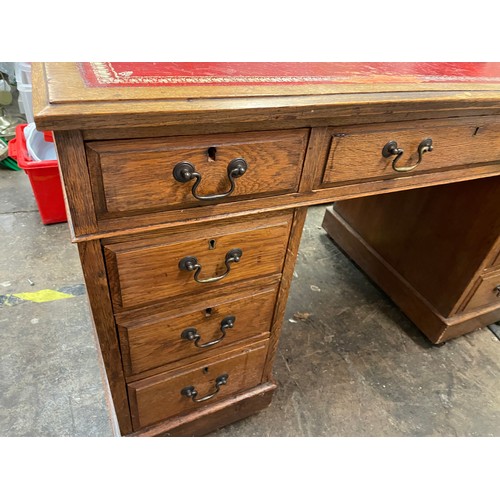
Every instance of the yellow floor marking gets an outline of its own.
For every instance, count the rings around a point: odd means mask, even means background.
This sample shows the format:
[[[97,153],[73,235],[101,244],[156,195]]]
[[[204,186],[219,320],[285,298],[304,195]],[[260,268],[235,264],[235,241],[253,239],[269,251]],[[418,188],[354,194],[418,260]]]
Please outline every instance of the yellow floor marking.
[[[12,294],[13,296],[18,298],[24,300],[40,303],[52,301],[74,297],[73,295],[56,291],[56,290],[45,289],[37,292],[31,292]]]

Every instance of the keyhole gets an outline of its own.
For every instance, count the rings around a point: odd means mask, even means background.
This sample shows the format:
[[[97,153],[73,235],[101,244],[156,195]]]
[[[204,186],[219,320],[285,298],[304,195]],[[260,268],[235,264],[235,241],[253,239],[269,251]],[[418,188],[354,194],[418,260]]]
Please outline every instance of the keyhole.
[[[202,370],[204,374],[207,374],[208,373],[209,369],[208,367],[204,367],[203,370]]]
[[[208,317],[212,315],[212,311],[213,312],[211,307],[207,308],[206,307],[205,313],[206,317]]]
[[[208,161],[216,161],[216,151],[217,153],[216,147],[209,147],[207,151]]]
[[[209,239],[209,250],[212,250],[216,248],[216,241],[215,239],[211,239],[210,241]]]

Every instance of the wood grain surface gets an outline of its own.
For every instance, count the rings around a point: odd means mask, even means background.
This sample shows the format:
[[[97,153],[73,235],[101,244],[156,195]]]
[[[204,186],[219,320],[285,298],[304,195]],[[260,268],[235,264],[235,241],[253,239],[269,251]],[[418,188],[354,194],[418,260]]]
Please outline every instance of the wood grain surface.
[[[117,320],[120,334],[120,342],[124,367],[126,375],[135,374],[195,355],[203,355],[207,356],[216,354],[220,348],[265,332],[269,332],[277,293],[277,286],[262,290],[258,289],[250,293],[246,292],[242,294],[235,290],[232,297],[219,298],[214,296],[209,302],[202,302],[197,304],[187,303],[186,307],[173,309],[168,303],[162,315],[152,316],[137,315],[133,320],[125,321]],[[234,327],[226,329],[226,336],[221,342],[206,348],[197,347],[194,342],[181,338],[182,332],[188,328],[195,328],[201,336],[200,345],[221,338],[221,321],[230,316],[234,317]]]
[[[445,317],[455,314],[468,291],[484,268],[492,259],[497,238],[500,233],[500,176],[494,178],[427,188],[401,193],[394,193],[335,203],[335,210],[383,259],[391,265],[424,297]]]
[[[475,288],[472,295],[464,307],[463,312],[470,312],[476,309],[492,306],[496,306],[500,308],[500,269],[491,273],[481,275],[475,284]]]
[[[236,96],[234,90],[228,95],[228,87],[208,86],[189,87],[189,94],[183,93],[182,87],[161,87],[89,88],[85,86],[76,63],[34,63],[33,86],[48,84],[47,93],[35,93],[34,109],[37,126],[47,130],[121,127],[138,126],[153,126],[280,121],[290,119],[313,119],[338,115],[351,116],[354,123],[357,116],[365,114],[390,114],[404,110],[407,115],[424,110],[430,113],[453,109],[453,116],[459,116],[462,111],[469,109],[478,115],[500,113],[500,90],[498,84],[458,83],[451,82],[431,83],[413,82],[396,85],[385,82],[368,82],[359,84],[276,86],[241,87]]]
[[[75,236],[95,233],[98,229],[89,176],[86,159],[83,139],[80,131],[62,131],[54,133],[54,141],[57,152],[59,170],[61,175],[70,229]]]
[[[102,250],[98,241],[93,241],[77,244],[84,276],[96,334],[98,340],[103,361],[107,376],[118,421],[122,434],[129,434],[132,430],[129,409],[128,397],[122,365],[120,351],[109,291]]]
[[[479,118],[475,120],[454,120],[384,125],[356,128],[330,129],[330,145],[328,157],[321,184],[325,185],[334,183],[357,182],[364,180],[391,177],[410,176],[443,168],[450,168],[462,165],[500,161],[500,124]],[[405,151],[397,162],[398,167],[412,166],[418,162],[418,147],[421,141],[431,137],[433,144],[433,151],[424,154],[421,162],[413,171],[406,173],[395,172],[392,167],[394,157],[386,158],[382,155],[382,148],[390,141],[396,141],[399,148]]]
[[[328,209],[323,222],[323,226],[328,234],[332,235],[335,241],[346,254],[360,266],[389,296],[427,337],[432,343],[439,344],[500,320],[500,307],[492,306],[468,313],[456,314],[447,318],[443,316],[390,264],[381,256],[335,211]]]
[[[219,224],[200,233],[189,232],[184,234],[180,231],[168,237],[148,238],[121,243],[105,245],[105,251],[114,303],[124,308],[133,307],[160,300],[183,295],[200,293],[210,290],[216,291],[222,286],[257,277],[281,273],[291,223],[292,213],[288,213],[257,219],[253,221]],[[240,262],[231,264],[229,274],[221,280],[213,283],[199,283],[194,280],[194,273],[179,269],[179,262],[185,257],[194,256],[202,266],[200,279],[221,276],[226,270],[225,260],[227,252],[238,247],[243,252]],[[215,248],[211,250],[210,243],[213,239]]]
[[[307,208],[301,208],[295,210],[290,236],[287,247],[285,263],[284,262],[282,277],[274,311],[269,344],[269,349],[264,372],[265,380],[270,381],[273,379],[272,372],[272,368],[277,350],[289,292],[293,276],[293,272],[298,253],[303,228],[307,214]]]
[[[201,436],[232,423],[245,418],[266,408],[271,402],[273,394],[277,387],[274,382],[267,382],[225,398],[217,400],[210,404],[201,407],[194,411],[166,419],[159,423],[149,426],[131,434],[135,437],[172,436],[180,437],[195,436]]]
[[[141,428],[180,413],[195,410],[212,402],[243,390],[252,388],[260,383],[262,378],[262,369],[265,361],[267,350],[267,341],[249,345],[243,349],[236,350],[222,356],[211,358],[201,363],[185,367],[177,372],[160,375],[129,384],[129,392],[131,399],[131,411],[133,426],[136,431]],[[216,378],[223,374],[228,374],[228,381],[226,385],[221,386],[220,391],[214,398],[202,403],[196,403],[189,398],[181,394],[181,390],[189,385],[195,387],[199,398],[214,392]]]
[[[189,161],[203,178],[197,190],[199,195],[204,196],[227,192],[231,188],[226,168],[233,159],[243,158],[249,167],[244,175],[235,180],[236,188],[230,196],[217,200],[216,204],[230,200],[297,191],[309,131],[309,129],[273,132],[251,132],[239,134],[221,134],[190,137],[177,137],[128,141],[87,142],[87,148],[94,192],[100,212],[116,216],[123,212],[142,210],[149,212],[161,209],[176,209],[210,204],[210,202],[195,199],[191,191],[194,181],[183,183],[176,180],[172,175],[175,164]]]
[[[351,183],[322,188],[311,191],[230,202],[178,210],[155,212],[98,220],[99,231],[89,234],[81,234],[72,238],[74,242],[128,235],[138,234],[148,231],[184,227],[186,223],[203,227],[214,221],[228,221],[243,216],[255,216],[280,210],[323,204],[340,200],[357,198],[377,194],[408,190],[423,187],[496,176],[500,174],[500,165],[495,163],[465,166],[450,170],[445,169],[413,175]]]
[[[497,82],[452,79],[391,81],[376,73],[370,82],[352,74],[352,81],[291,85],[252,85],[128,86],[88,85],[75,63],[34,63],[33,68],[34,117],[39,130],[54,130],[73,239],[77,241],[101,350],[122,434],[140,435],[200,435],[267,406],[275,387],[272,369],[307,206],[399,191],[389,202],[366,198],[340,209],[324,224],[337,234],[339,245],[385,289],[432,342],[438,343],[500,318],[500,307],[490,298],[499,273],[498,180],[500,176],[500,88]],[[201,203],[191,197],[192,182],[181,184],[171,174],[176,162],[190,161],[203,176],[199,191],[203,196],[228,190],[227,164],[235,157],[245,157],[249,171],[236,181],[236,190],[229,198]],[[196,327],[205,342],[219,335],[221,319],[231,313],[237,318],[223,343],[201,355],[190,344],[179,342],[183,328]],[[432,137],[434,150],[424,155],[422,163],[411,173],[396,173],[381,149],[393,139],[405,151],[398,164],[404,166],[414,163],[419,142]],[[192,272],[179,270],[181,258],[194,255],[202,266],[201,279],[224,274],[226,252],[239,247],[244,255],[223,280],[210,284],[195,283]],[[193,384],[201,397],[213,391],[216,377],[227,372],[230,380],[213,399],[199,405],[180,393],[183,387]],[[468,182],[431,194],[428,186],[484,178],[478,185]]]
[[[495,248],[497,249],[498,253],[489,267],[495,267],[500,266],[500,237],[499,239],[496,246],[495,244]]]
[[[408,109],[403,107],[393,110],[390,114],[384,113],[383,108],[378,109],[376,113],[360,114],[358,108],[350,113],[344,113],[336,112],[315,117],[314,113],[309,116],[294,117],[291,113],[278,119],[254,122],[243,122],[183,123],[162,126],[146,125],[140,126],[99,128],[97,129],[89,128],[82,130],[85,141],[115,140],[149,138],[177,136],[190,136],[204,134],[233,133],[239,133],[247,131],[259,131],[286,130],[303,128],[340,127],[350,127],[354,125],[367,125],[376,124],[385,125],[389,123],[406,122],[434,119],[446,119],[450,117],[451,109],[413,109],[410,104]],[[472,108],[462,108],[452,118],[460,117],[465,118],[475,117],[483,119],[499,118],[498,113],[479,110]]]

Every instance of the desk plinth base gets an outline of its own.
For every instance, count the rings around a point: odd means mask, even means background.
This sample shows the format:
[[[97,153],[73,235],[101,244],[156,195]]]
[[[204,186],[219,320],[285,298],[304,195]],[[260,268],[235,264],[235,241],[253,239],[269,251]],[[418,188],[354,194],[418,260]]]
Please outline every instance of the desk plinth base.
[[[201,410],[181,416],[174,417],[129,435],[133,437],[174,436],[180,437],[195,436],[202,436],[263,410],[271,403],[273,394],[277,386],[274,382],[267,382],[254,388],[200,409]]]
[[[333,209],[329,208],[325,214],[322,226],[338,247],[364,271],[395,303],[433,344],[438,344],[486,326],[500,319],[500,310],[499,306],[486,308],[466,314],[457,314],[446,318],[439,314],[425,298],[421,295],[388,263]]]

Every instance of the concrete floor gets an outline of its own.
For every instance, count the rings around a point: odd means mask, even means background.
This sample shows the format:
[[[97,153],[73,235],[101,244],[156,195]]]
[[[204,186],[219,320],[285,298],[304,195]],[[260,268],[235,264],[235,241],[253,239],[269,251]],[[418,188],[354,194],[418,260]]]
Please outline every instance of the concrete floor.
[[[320,227],[325,207],[315,207],[309,211],[289,301],[275,368],[278,387],[272,405],[263,412],[215,432],[213,436],[500,436],[500,342],[490,329],[484,328],[439,347],[432,346],[404,315],[338,250]],[[67,224],[42,226],[26,174],[1,169],[0,174],[0,425],[0,436],[112,436],[113,432],[98,360],[76,247],[70,243]],[[8,294],[51,289],[68,292],[73,297],[42,303],[16,300]]]
[[[72,287],[83,292],[72,298],[41,303],[6,298],[7,294],[31,292],[47,289],[61,289],[84,284],[76,246],[71,244],[67,223],[44,226],[41,222],[27,176],[24,172],[0,169],[0,296],[0,348],[0,436],[113,436],[93,335],[89,310],[83,287]]]

